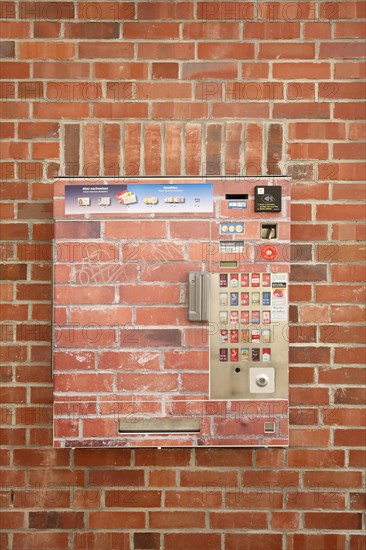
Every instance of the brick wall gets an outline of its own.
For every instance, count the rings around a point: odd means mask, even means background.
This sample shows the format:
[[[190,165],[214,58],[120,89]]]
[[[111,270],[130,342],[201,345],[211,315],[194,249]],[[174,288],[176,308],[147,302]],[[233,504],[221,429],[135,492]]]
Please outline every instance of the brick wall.
[[[2,480],[1,548],[18,549],[184,549],[267,550],[362,550],[363,423],[364,343],[363,231],[364,155],[364,54],[365,4],[361,2],[6,2],[1,3],[2,67],[1,219],[2,376],[1,459],[5,474]],[[114,175],[118,174],[219,175],[282,173],[293,176],[292,237],[294,243],[291,294],[291,424],[289,449],[231,450],[52,450],[52,383],[50,377],[50,292],[53,178],[59,174]]]

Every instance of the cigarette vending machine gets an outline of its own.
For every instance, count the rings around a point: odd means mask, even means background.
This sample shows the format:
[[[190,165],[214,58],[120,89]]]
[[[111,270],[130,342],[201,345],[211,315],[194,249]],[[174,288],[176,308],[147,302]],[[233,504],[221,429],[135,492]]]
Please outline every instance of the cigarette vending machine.
[[[238,176],[205,178],[140,178],[91,180],[86,178],[62,178],[55,183],[54,202],[55,233],[54,250],[53,304],[54,447],[227,446],[284,446],[288,444],[288,285],[290,245],[290,180],[283,177],[242,178]]]

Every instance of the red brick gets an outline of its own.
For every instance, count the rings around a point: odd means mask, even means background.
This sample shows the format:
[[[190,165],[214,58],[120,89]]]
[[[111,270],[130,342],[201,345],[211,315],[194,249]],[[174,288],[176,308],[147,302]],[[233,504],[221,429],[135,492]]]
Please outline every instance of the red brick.
[[[225,549],[228,550],[249,550],[268,550],[269,548],[272,550],[280,550],[283,548],[282,543],[282,535],[278,534],[266,534],[258,533],[254,534],[250,533],[245,533],[241,534],[225,534]]]
[[[363,295],[365,291],[364,287],[357,285],[333,285],[326,286],[328,285],[319,285],[316,289],[316,295],[317,301],[322,302],[334,302],[336,296],[336,302],[340,303],[343,302],[357,302],[365,300]]]
[[[305,521],[304,519],[305,528],[316,529],[349,530],[362,528],[362,514],[347,512],[309,512],[305,514]]]
[[[157,4],[153,4],[149,2],[141,2],[138,6],[138,20],[151,19],[163,20],[168,19],[192,19],[193,15],[193,6],[192,2],[178,2],[174,4],[167,2],[160,2]]]
[[[331,24],[327,22],[316,21],[318,22],[308,22],[304,23],[304,36],[306,39],[327,38],[331,38]]]
[[[108,286],[104,287],[100,286],[84,286],[57,286],[55,290],[55,300],[60,304],[94,304],[98,303],[102,304],[113,303],[115,294],[114,288]]]
[[[241,103],[237,102],[232,102],[228,103],[213,103],[213,117],[218,118],[268,118],[268,106],[266,103],[246,102]]]
[[[242,79],[256,79],[267,78],[268,80],[269,74],[269,64],[261,62],[255,63],[246,63],[242,64]]]
[[[238,529],[266,529],[268,525],[267,514],[264,512],[212,512],[210,515],[210,527],[213,529],[219,529],[223,530]]]
[[[178,63],[172,62],[157,62],[152,64],[152,77],[156,79],[177,79],[179,67]]]
[[[134,19],[135,11],[133,2],[106,2],[100,2],[96,5],[85,2],[80,2],[78,8],[78,15],[79,19],[86,20],[92,19],[101,20],[125,20]]]
[[[74,540],[75,550],[87,550],[91,548],[108,548],[109,546],[119,548],[122,550],[130,550],[129,540],[130,538],[130,533],[108,532],[93,532],[76,532],[74,535]]]
[[[349,127],[348,138],[352,140],[362,139],[366,139],[366,134],[365,123],[352,122],[350,124],[349,122]]]
[[[27,104],[20,102],[12,101],[14,102],[4,102],[0,107],[0,115],[3,119],[24,118],[28,118],[29,109]]]
[[[133,39],[139,38],[146,39],[170,39],[179,38],[179,23],[159,23],[161,22],[154,23],[126,22],[123,27],[123,34],[124,38]]]
[[[294,347],[290,349],[290,362],[297,363],[318,363],[320,364],[325,363],[329,363],[330,355],[330,349],[326,347]]]
[[[21,121],[18,125],[18,133],[19,137],[23,139],[44,138],[57,138],[59,134],[59,124],[52,122],[32,122],[22,123]]]
[[[312,62],[292,63],[282,63],[278,62],[273,64],[273,77],[277,79],[317,79],[326,79],[330,78],[330,64],[323,62],[316,63]],[[292,106],[296,107],[297,105]]]
[[[105,503],[106,507],[135,508],[161,508],[162,492],[154,490],[143,490],[139,488],[135,490],[123,490],[119,489],[115,490],[109,490],[105,491]]]
[[[365,78],[366,72],[366,63],[362,62],[340,62],[335,64],[335,78],[344,78],[349,79],[354,78],[358,79],[359,78]]]
[[[250,59],[254,58],[254,45],[249,43],[231,42],[224,42],[207,42],[198,44],[198,59]]]
[[[334,468],[343,467],[344,465],[345,455],[343,450],[325,450],[313,449],[309,450],[303,449],[289,449],[288,454],[288,467],[313,468]]]
[[[244,28],[244,39],[263,39],[268,40],[300,38],[300,22],[287,21],[285,22],[246,22]]]
[[[290,383],[293,385],[297,384],[310,383],[314,382],[314,368],[301,366],[299,368],[295,367],[290,367]]]
[[[174,469],[170,470],[155,469],[149,472],[149,487],[175,487],[176,483],[175,477],[175,473]]]
[[[336,389],[334,399],[336,404],[357,405],[361,405],[365,403],[365,395],[363,387],[357,387],[355,388],[348,388]],[[365,357],[365,353],[363,353],[363,357]],[[354,362],[351,358],[350,362]]]
[[[323,160],[328,158],[329,151],[328,150],[328,145],[323,143],[292,143],[288,145],[287,154],[289,159],[318,159]]]
[[[151,285],[125,285],[120,288],[121,300],[120,298],[121,303],[139,304],[144,303],[158,304],[165,303],[173,304],[179,303],[180,290],[178,285],[171,285],[167,286],[161,285],[155,285],[153,296],[151,293]]]
[[[78,117],[87,118],[89,111],[89,107],[87,103],[70,103],[62,102],[52,103],[48,102],[47,104],[40,103],[34,105],[34,114],[35,118],[49,118],[53,119],[68,118],[80,118]]]
[[[178,374],[173,374],[157,373],[149,374],[143,373],[139,374],[127,373],[118,374],[117,379],[117,388],[120,390],[128,391],[130,390],[137,394],[139,391],[158,392],[178,391]],[[170,345],[169,342],[160,337],[159,341],[161,346]],[[146,345],[149,346],[149,339],[146,337]]]
[[[315,491],[304,492],[302,491],[297,491],[293,493],[289,492],[287,494],[287,507],[302,510],[307,510],[312,509],[315,507],[319,509],[326,509],[337,510],[345,508],[345,495],[333,489],[331,493],[332,497],[329,496],[329,491],[319,491],[318,487]]]
[[[228,122],[226,128],[226,132],[225,139],[226,143],[225,156],[225,167],[226,173],[236,173],[237,169],[240,164],[241,140],[242,130],[243,127],[241,123],[232,122]]]
[[[181,331],[177,329],[166,329],[162,331],[159,329],[147,329],[135,328],[132,324],[130,328],[122,329],[120,334],[121,344],[122,347],[153,347],[160,346],[164,347],[169,346],[177,346],[181,345]]]
[[[29,78],[30,74],[30,63],[22,62],[2,61],[2,74],[1,79],[25,79]]]
[[[2,139],[9,139],[14,137],[14,127],[15,127],[14,123],[9,122],[5,122],[3,123],[2,124]],[[18,125],[20,124],[22,123],[18,123]]]
[[[345,139],[345,123],[327,122],[317,122],[297,122],[289,124],[289,135],[290,139],[330,139],[334,140],[341,139]]]
[[[205,527],[205,516],[204,512],[190,512],[186,511],[182,512],[178,511],[172,512],[161,511],[157,512],[149,512],[149,524],[151,528],[156,529],[162,528],[167,529],[183,529],[185,528],[196,529]]]
[[[320,43],[319,58],[335,58],[335,59],[339,58],[343,59],[352,58],[363,58],[365,54],[365,49],[364,45],[360,42],[353,41],[352,43],[346,42],[336,42],[324,42]]]
[[[66,532],[60,532],[54,531],[52,533],[42,532],[13,533],[13,546],[14,550],[21,550],[25,548],[28,550],[37,550],[40,548],[46,548],[50,550],[67,550],[69,546],[69,534]]]
[[[300,514],[293,512],[278,512],[272,511],[272,528],[278,530],[294,530],[299,529],[300,519]]]
[[[182,144],[181,146],[182,138],[182,127],[180,124],[172,123],[167,123],[165,129],[165,173],[168,175],[177,175],[181,173],[181,154]]]
[[[104,174],[117,176],[120,171],[119,164],[120,166],[120,128],[119,124],[112,124],[106,123],[104,126],[104,145],[103,149],[104,163]]]
[[[184,24],[183,33],[184,39],[208,39],[212,40],[239,39],[239,22],[224,21],[200,21],[188,22]],[[208,7],[212,8],[213,4]]]
[[[73,61],[67,62],[60,62],[58,61],[50,62],[43,61],[38,63],[34,62],[34,78],[47,78],[60,80],[61,79],[84,79],[89,77],[90,70],[88,62],[77,62]],[[76,116],[71,118],[77,118]]]
[[[60,36],[61,26],[60,22],[40,21],[34,21],[34,38],[57,38]]]
[[[207,78],[218,79],[222,79],[237,78],[238,72],[237,64],[230,62],[216,63],[212,62],[197,62],[193,63],[185,63],[183,66],[183,73],[182,75],[184,79],[203,79]]]
[[[181,487],[193,487],[210,488],[211,491],[214,487],[218,490],[222,490],[222,488],[231,487],[235,487],[237,484],[237,473],[232,471],[220,471],[220,475],[218,476],[216,470],[206,470],[201,469],[192,471],[181,470]]]
[[[334,487],[338,489],[343,488],[358,488],[362,486],[362,476],[361,472],[345,472],[321,470],[322,471],[308,471],[304,473],[304,483],[305,487],[313,487],[317,488],[321,487],[330,488]]]
[[[352,142],[350,143],[341,143],[333,145],[333,159],[361,159],[365,158],[366,154],[365,142],[359,143]]]
[[[358,261],[363,262],[363,250],[361,245],[357,245],[339,244],[335,243],[331,245],[323,244],[318,245],[317,252],[317,258],[319,261],[338,262],[350,261],[354,262]],[[337,240],[346,240],[347,238],[351,240],[363,240],[358,237],[362,235],[360,229],[364,229],[364,227],[360,225],[352,227],[350,223],[347,231],[343,230],[341,226],[335,223],[333,233],[333,238],[337,238]],[[349,287],[344,287],[346,293]],[[338,290],[342,290],[340,286]]]
[[[358,38],[365,38],[365,28],[363,22],[337,22],[335,26],[335,38],[349,38],[353,39]]]
[[[0,266],[0,279],[3,280],[15,280],[13,281],[26,280],[27,278],[27,264],[18,264],[2,263]]]
[[[366,275],[366,271],[364,265],[357,265],[337,264],[332,266],[331,271],[331,277],[332,281],[341,282],[347,282],[351,280],[355,282],[360,282],[365,281]]]
[[[173,119],[206,119],[208,115],[208,108],[207,104],[203,103],[181,102],[155,102],[153,105],[153,119],[162,119],[166,120]]]
[[[138,49],[139,59],[159,59],[163,60],[172,59],[179,60],[194,59],[194,43],[166,43],[157,43],[153,42],[151,43],[142,43],[138,45]]]
[[[207,550],[220,550],[221,546],[221,539],[220,534],[208,533],[187,533],[186,531],[182,537],[182,533],[172,534],[167,533],[164,537],[165,545],[165,550],[185,550],[188,548],[204,548]]]
[[[334,550],[343,550],[346,543],[345,536],[338,534],[313,534],[308,533],[304,534],[300,534],[288,535],[288,550],[304,550],[305,547],[308,550],[327,550],[331,548]]]
[[[366,455],[365,451],[361,450],[356,450],[350,449],[349,454],[349,458],[350,466],[353,467],[359,467],[363,468],[365,466],[366,462]]]
[[[351,535],[350,538],[350,550],[363,550],[364,545],[365,541],[365,536],[363,535]]]
[[[72,59],[75,55],[75,45],[70,43],[56,42],[23,42],[19,44],[19,59]]]
[[[105,512],[99,511],[101,512],[89,512],[89,527],[92,529],[133,529],[144,528],[145,524],[145,516],[143,512],[117,512],[115,511]]]
[[[261,59],[313,59],[315,56],[315,43],[288,43],[276,42],[274,43],[268,42],[259,44],[259,51],[258,58]]]
[[[123,103],[107,103],[95,104],[95,118],[110,118],[114,119],[137,118],[147,118],[147,111],[148,107],[147,103],[131,103],[127,102]],[[113,174],[117,175],[118,171]]]
[[[291,224],[291,237],[293,241],[324,241],[328,240],[328,226],[325,224],[322,225],[318,224],[314,225],[310,224]]]
[[[145,164],[145,173],[151,175],[159,175],[161,172],[162,141],[160,124],[147,124],[145,128],[145,150],[144,154]],[[144,258],[147,259],[152,259],[150,258]]]
[[[190,454],[189,450],[183,449],[162,449],[160,453],[156,454],[155,450],[147,449],[139,449],[135,451],[136,453],[136,460],[135,462],[137,466],[152,466],[175,467],[188,466],[190,461]]]
[[[359,306],[331,306],[331,322],[362,322],[365,316],[365,311],[363,307]]]
[[[295,102],[293,103],[276,103],[274,106],[274,118],[290,118],[295,119],[300,118],[315,118],[326,119],[330,118],[329,104],[324,103],[315,103]]]
[[[187,123],[185,130],[186,155],[185,162],[185,170],[187,175],[195,175],[200,173],[201,163],[201,125],[197,124]]]
[[[4,20],[0,22],[0,32],[3,39],[8,38],[28,38],[30,33],[30,24],[26,22],[21,21],[23,22],[7,21]],[[5,5],[5,2],[2,4]],[[15,2],[13,5],[15,6]]]
[[[347,224],[333,224],[333,228],[332,235],[333,240],[355,240],[359,241],[364,240],[365,235],[366,231],[366,226],[362,224],[352,224],[348,222]],[[349,250],[349,253],[352,253],[352,248],[354,248],[353,252],[357,252],[358,246],[353,247],[352,245],[348,246],[342,246],[340,250],[340,254],[347,256]]]
[[[71,348],[78,347],[83,347],[94,348],[95,346],[106,347],[116,347],[117,345],[116,331],[111,328],[101,328],[95,320],[92,324],[81,325],[82,328],[76,328],[72,325],[64,327],[61,325],[55,333],[56,347],[67,347]]]

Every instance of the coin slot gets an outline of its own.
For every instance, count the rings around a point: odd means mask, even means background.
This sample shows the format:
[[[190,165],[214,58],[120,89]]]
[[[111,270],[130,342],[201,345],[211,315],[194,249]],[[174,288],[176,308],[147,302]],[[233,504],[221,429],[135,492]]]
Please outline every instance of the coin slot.
[[[278,225],[275,223],[270,223],[272,224],[266,223],[262,223],[261,226],[261,239],[270,240],[279,238],[278,237]]]
[[[244,241],[240,240],[233,241],[231,240],[226,240],[224,241],[220,241],[219,246],[220,253],[232,253],[243,252],[244,250]]]

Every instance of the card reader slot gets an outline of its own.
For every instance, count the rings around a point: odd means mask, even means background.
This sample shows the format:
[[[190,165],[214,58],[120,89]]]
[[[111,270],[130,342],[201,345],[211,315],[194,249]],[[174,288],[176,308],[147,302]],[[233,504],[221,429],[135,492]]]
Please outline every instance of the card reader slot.
[[[225,200],[247,200],[248,198],[248,194],[225,194]]]

